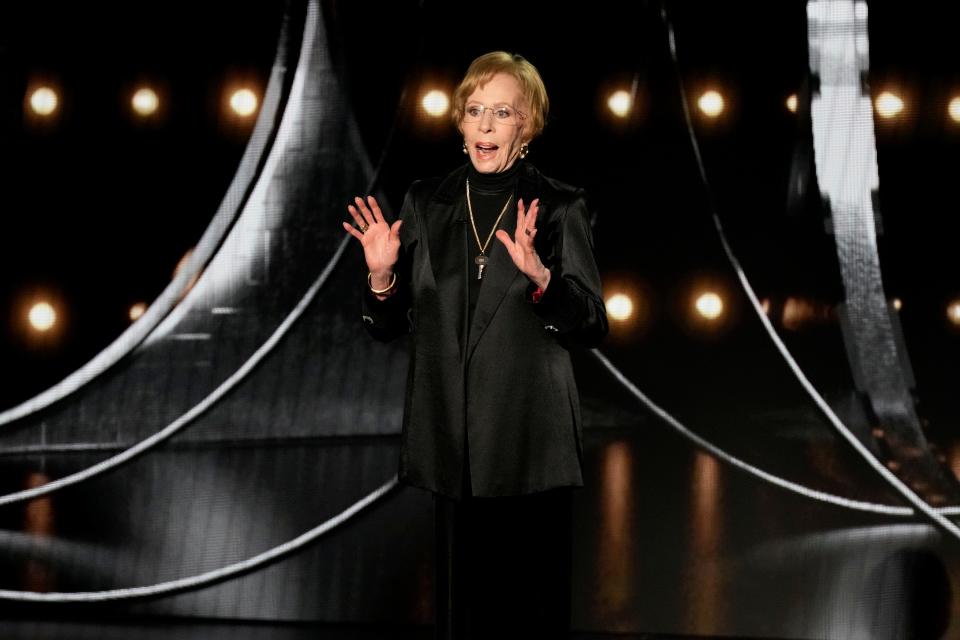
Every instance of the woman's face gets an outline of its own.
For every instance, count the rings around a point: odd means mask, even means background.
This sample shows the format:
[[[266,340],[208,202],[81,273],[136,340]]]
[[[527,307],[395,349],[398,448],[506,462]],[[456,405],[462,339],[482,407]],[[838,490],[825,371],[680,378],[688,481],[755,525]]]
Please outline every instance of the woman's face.
[[[525,119],[517,112],[525,112],[527,107],[518,81],[511,75],[499,73],[489,79],[486,84],[479,86],[466,100],[461,129],[471,162],[477,171],[484,173],[502,172],[509,168],[518,158],[522,143],[526,141],[524,137]]]

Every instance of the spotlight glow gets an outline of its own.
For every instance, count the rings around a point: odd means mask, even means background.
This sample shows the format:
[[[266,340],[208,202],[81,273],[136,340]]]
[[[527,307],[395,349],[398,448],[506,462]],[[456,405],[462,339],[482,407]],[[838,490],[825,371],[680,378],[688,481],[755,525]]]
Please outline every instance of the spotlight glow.
[[[720,296],[714,292],[705,292],[696,299],[695,306],[698,313],[704,318],[708,320],[714,320],[720,317],[723,311],[723,302]]]
[[[131,100],[132,108],[138,115],[146,117],[155,113],[159,106],[159,99],[155,91],[148,87],[142,87],[135,92]]]
[[[956,96],[949,102],[948,109],[948,113],[951,119],[955,122],[960,123],[960,96]]]
[[[894,298],[892,301],[892,305],[895,310],[900,311],[902,308],[903,304],[901,299],[899,298]]]
[[[949,321],[956,326],[960,326],[960,300],[954,300],[948,305],[947,310],[947,316]]]
[[[234,91],[230,98],[230,107],[236,114],[242,117],[248,117],[256,112],[258,105],[258,99],[256,94],[251,90],[247,88],[244,88]]]
[[[718,92],[714,90],[709,90],[702,94],[698,101],[698,106],[703,114],[712,118],[718,117],[723,111],[725,107],[725,102],[723,96]]]
[[[629,92],[623,90],[619,90],[610,95],[607,101],[607,106],[615,115],[622,118],[627,116],[630,112],[632,107],[632,100]]]
[[[141,317],[145,312],[147,308],[146,304],[142,302],[138,302],[131,306],[129,310],[129,318],[131,321],[135,321]]]
[[[897,95],[888,91],[884,91],[877,96],[875,103],[875,107],[879,116],[886,119],[890,119],[895,117],[901,113],[904,107],[904,101]]]
[[[37,115],[44,116],[52,115],[57,108],[58,104],[58,97],[56,92],[50,87],[42,86],[33,91],[30,97],[30,104],[31,108]]]
[[[34,329],[41,332],[45,332],[53,328],[56,322],[56,312],[52,305],[44,300],[33,305],[30,309],[28,315],[29,324]]]
[[[786,101],[786,106],[789,111],[793,113],[797,113],[798,103],[798,98],[796,94],[791,94]]]
[[[610,318],[620,321],[624,321],[630,318],[633,313],[633,302],[627,295],[620,293],[610,296],[606,302],[606,309]]]
[[[424,95],[421,101],[422,108],[430,116],[439,118],[443,116],[448,112],[450,103],[449,98],[445,92],[438,90],[431,90]]]

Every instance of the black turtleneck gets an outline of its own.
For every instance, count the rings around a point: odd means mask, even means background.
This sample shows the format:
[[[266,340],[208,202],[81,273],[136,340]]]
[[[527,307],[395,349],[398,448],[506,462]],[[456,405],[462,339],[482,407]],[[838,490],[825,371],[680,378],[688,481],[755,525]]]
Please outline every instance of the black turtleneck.
[[[485,242],[508,199],[513,196],[497,228],[506,228],[511,216],[516,216],[516,192],[522,161],[518,160],[506,171],[495,173],[481,173],[470,163],[468,170],[468,177],[470,189],[470,199],[480,245]],[[474,260],[481,250],[468,218],[468,239],[467,268],[469,288],[469,319],[471,323],[482,283],[488,277],[490,268],[489,262],[484,269],[484,278],[477,280],[478,267]],[[486,247],[485,253],[489,257],[495,244],[501,242],[493,235]]]

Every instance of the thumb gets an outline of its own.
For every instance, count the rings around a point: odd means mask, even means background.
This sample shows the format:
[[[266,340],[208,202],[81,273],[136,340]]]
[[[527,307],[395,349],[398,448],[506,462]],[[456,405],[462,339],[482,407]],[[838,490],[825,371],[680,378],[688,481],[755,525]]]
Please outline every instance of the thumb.
[[[507,232],[503,230],[497,230],[495,236],[496,234],[497,239],[501,241],[508,249],[511,249],[514,243]]]
[[[401,225],[403,221],[402,219],[398,219],[391,227],[391,235],[395,236],[399,236],[399,230]]]

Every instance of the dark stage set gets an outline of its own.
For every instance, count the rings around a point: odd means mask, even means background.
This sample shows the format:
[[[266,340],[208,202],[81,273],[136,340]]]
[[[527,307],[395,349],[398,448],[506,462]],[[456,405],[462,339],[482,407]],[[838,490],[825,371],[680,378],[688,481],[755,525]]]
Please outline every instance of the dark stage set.
[[[568,592],[571,638],[960,639],[960,447],[955,390],[960,373],[960,284],[953,182],[960,167],[960,65],[953,50],[957,16],[944,6],[821,0],[756,3],[475,3],[288,0],[282,2],[91,6],[84,3],[5,6],[0,24],[5,225],[0,298],[8,314],[0,344],[0,638],[434,638],[437,587],[433,497],[396,480],[409,342],[376,343],[362,328],[360,297],[367,271],[360,250],[340,225],[353,195],[374,193],[392,219],[411,181],[447,172],[466,161],[443,104],[474,57],[498,49],[520,53],[540,68],[552,103],[545,134],[531,144],[531,158],[546,174],[586,188],[611,331],[598,349],[571,348],[583,411],[583,486],[571,493],[568,574],[531,580],[527,593],[555,587]],[[227,90],[242,85],[258,100],[251,116],[222,104]],[[148,85],[159,108],[132,115],[129,95]],[[145,302],[134,321],[125,316],[134,302]]]

